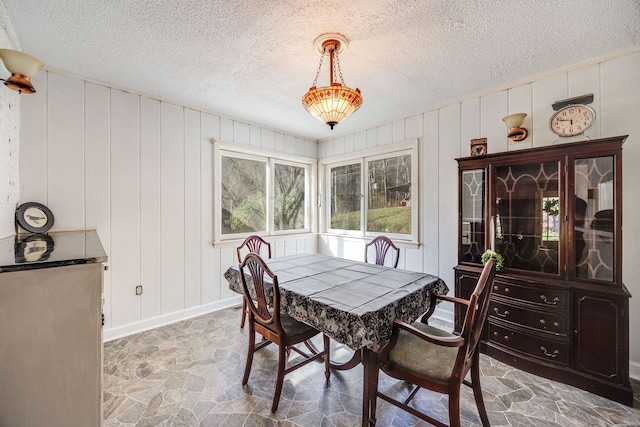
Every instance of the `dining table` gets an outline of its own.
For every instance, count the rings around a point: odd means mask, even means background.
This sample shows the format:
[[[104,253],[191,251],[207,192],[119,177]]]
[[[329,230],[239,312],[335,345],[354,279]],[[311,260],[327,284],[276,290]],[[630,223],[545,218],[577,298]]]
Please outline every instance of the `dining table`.
[[[321,254],[309,253],[269,259],[266,264],[277,275],[280,291],[281,309],[295,319],[314,327],[334,340],[354,350],[353,357],[345,363],[332,363],[331,368],[341,370],[351,369],[361,363],[363,367],[363,401],[362,426],[375,425],[375,404],[378,376],[378,353],[388,341],[392,331],[394,320],[398,319],[411,323],[427,313],[426,318],[435,308],[430,303],[432,294],[448,294],[448,287],[442,279],[429,273],[411,271]],[[238,264],[229,267],[224,275],[232,292],[243,293]]]

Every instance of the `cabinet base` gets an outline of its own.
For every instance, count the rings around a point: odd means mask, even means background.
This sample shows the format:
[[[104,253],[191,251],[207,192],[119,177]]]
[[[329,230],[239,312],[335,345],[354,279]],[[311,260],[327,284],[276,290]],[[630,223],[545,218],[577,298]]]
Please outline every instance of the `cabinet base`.
[[[544,365],[537,361],[533,362],[520,355],[515,352],[505,349],[494,344],[485,342],[481,344],[481,351],[494,359],[514,367],[538,376],[562,383],[570,385],[628,406],[633,407],[633,391],[628,379],[625,384],[620,384],[607,381],[591,376],[582,373],[568,368],[558,367],[548,364]]]

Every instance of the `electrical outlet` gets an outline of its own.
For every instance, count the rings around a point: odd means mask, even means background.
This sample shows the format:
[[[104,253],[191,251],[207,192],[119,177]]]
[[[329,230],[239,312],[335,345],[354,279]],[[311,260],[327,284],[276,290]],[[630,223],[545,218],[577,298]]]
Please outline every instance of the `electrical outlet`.
[[[136,295],[141,295],[143,291],[143,289],[142,285],[137,285],[136,288]]]

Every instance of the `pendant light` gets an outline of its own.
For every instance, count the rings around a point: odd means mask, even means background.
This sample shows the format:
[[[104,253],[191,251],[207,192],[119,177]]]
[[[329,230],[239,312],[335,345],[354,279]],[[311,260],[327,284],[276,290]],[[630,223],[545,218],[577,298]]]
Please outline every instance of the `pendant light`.
[[[347,38],[339,34],[325,34],[317,38],[314,44],[322,56],[312,86],[302,99],[303,106],[310,114],[329,125],[331,129],[359,108],[362,103],[362,97],[359,88],[353,89],[345,86],[338,55],[348,46]],[[325,55],[329,57],[330,65],[330,85],[321,87],[316,86]],[[336,82],[336,70],[341,83]]]

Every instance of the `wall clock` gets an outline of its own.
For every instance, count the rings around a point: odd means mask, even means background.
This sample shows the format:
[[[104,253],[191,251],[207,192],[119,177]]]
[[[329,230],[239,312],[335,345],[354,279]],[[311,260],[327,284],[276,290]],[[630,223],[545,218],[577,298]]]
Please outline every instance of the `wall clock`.
[[[561,108],[553,114],[550,120],[550,130],[561,137],[574,136],[579,135],[583,133],[592,126],[595,120],[596,114],[592,108],[583,104],[571,104]]]
[[[51,211],[45,206],[36,202],[28,202],[19,206],[16,211],[16,221],[19,226],[25,230],[34,233],[45,233],[54,225],[54,217]]]

